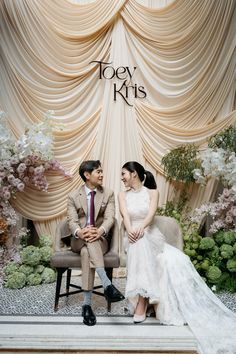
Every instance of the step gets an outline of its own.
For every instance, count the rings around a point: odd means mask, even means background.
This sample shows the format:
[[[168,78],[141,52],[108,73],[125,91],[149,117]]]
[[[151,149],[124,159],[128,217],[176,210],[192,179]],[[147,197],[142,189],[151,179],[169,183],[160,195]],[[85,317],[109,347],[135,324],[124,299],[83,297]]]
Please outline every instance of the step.
[[[0,353],[7,353],[81,353],[85,354],[118,353],[156,353],[173,353],[196,354],[196,341],[188,326],[165,326],[157,323],[155,319],[149,318],[143,323],[133,325],[131,317],[125,316],[97,316],[97,322],[96,326],[90,327],[84,325],[81,316],[73,316],[69,315],[59,316],[34,316],[30,315],[26,316],[6,316],[2,315],[0,318]]]

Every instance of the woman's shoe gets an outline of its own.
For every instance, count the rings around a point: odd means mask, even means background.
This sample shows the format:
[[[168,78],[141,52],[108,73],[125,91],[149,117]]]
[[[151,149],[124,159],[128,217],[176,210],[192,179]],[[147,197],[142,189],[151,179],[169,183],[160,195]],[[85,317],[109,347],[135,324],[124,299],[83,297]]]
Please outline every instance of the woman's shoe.
[[[146,315],[148,303],[146,302],[145,306],[145,310],[143,314],[140,315],[134,314],[133,318],[133,322],[136,323],[141,323],[145,321],[146,317]]]
[[[145,313],[141,315],[134,314],[133,318],[133,322],[136,323],[140,323],[145,321],[146,317],[146,310]]]

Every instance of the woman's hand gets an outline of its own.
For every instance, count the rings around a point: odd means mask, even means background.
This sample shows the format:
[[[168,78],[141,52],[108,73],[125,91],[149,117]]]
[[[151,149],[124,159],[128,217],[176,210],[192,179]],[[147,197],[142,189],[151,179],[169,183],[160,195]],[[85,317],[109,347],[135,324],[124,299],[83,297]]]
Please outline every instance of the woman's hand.
[[[144,228],[140,226],[140,227],[135,230],[136,232],[136,234],[137,240],[143,237],[144,235]]]
[[[142,227],[138,227],[137,229],[131,230],[128,232],[128,238],[130,243],[134,243],[138,241],[139,239],[143,237],[144,233],[144,228]]]

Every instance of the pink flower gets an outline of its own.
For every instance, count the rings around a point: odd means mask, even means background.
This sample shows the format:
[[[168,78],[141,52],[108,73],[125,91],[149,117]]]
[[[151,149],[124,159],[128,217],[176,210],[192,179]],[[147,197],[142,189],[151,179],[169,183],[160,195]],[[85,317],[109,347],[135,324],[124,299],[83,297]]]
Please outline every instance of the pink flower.
[[[42,174],[45,170],[43,166],[41,165],[37,167],[36,167],[34,171],[34,174],[37,175]]]
[[[20,163],[18,167],[17,168],[17,172],[19,173],[23,173],[24,172],[26,168],[26,164],[24,163]]]
[[[15,188],[18,184],[19,183],[22,181],[18,178],[15,178],[13,182],[13,186],[15,186]]]
[[[31,160],[28,158],[26,158],[24,162],[25,162],[26,166],[29,166],[31,164]]]
[[[23,180],[26,184],[29,183],[29,177],[27,176],[26,175],[23,179]]]
[[[236,216],[236,206],[233,206],[230,211],[231,211],[232,214],[235,218]]]
[[[14,156],[12,157],[11,157],[10,161],[12,165],[18,164],[19,162],[19,161],[18,157]]]
[[[228,198],[230,194],[229,189],[225,188],[224,188],[223,192],[223,196],[227,198]]]
[[[9,200],[11,197],[11,195],[9,191],[5,191],[3,194],[3,198],[7,200]]]
[[[22,183],[18,183],[17,185],[17,189],[21,192],[23,191],[25,187],[24,183],[20,182]]]
[[[225,219],[226,223],[231,224],[233,222],[233,218],[229,215],[227,215]]]
[[[15,179],[14,175],[10,174],[9,176],[8,174],[8,181],[9,183],[13,183],[14,179]]]

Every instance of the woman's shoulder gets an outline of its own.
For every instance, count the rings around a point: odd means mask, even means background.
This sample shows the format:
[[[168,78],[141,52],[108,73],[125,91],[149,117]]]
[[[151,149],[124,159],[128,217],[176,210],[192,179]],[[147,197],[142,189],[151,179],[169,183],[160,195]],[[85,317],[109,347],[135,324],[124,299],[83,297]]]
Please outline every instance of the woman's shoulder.
[[[147,190],[151,198],[152,197],[157,197],[158,195],[158,190],[156,189],[148,189],[149,188],[143,187],[147,189],[146,190]]]
[[[123,199],[125,196],[126,191],[121,191],[118,193],[118,197],[119,199]]]

